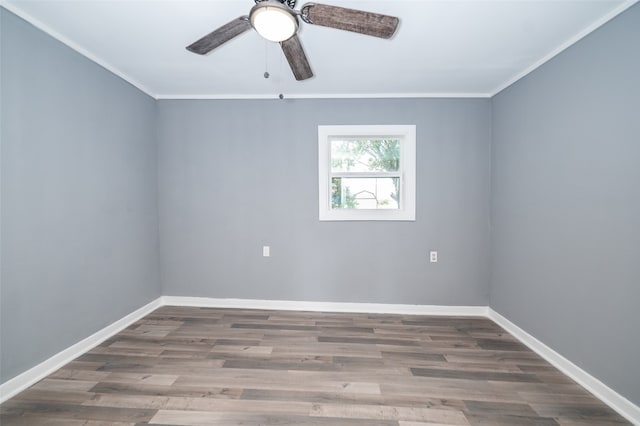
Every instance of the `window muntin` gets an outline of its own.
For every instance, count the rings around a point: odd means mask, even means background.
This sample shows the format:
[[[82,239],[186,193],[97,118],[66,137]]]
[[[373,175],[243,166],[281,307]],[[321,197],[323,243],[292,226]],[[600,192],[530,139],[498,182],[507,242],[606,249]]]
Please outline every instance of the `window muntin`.
[[[415,126],[397,126],[319,126],[320,220],[415,220]]]

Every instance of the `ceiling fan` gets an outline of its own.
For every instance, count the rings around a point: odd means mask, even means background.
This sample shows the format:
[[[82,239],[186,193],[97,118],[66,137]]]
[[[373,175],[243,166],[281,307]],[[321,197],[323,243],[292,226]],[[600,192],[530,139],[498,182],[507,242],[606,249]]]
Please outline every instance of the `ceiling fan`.
[[[186,47],[191,52],[204,55],[248,30],[253,27],[262,37],[268,40],[279,43],[297,81],[311,78],[313,73],[297,34],[299,27],[298,17],[306,23],[344,30],[387,39],[395,33],[399,22],[399,18],[380,14],[335,6],[312,3],[306,3],[299,10],[295,10],[296,0],[256,0],[248,15],[239,17],[222,26]]]

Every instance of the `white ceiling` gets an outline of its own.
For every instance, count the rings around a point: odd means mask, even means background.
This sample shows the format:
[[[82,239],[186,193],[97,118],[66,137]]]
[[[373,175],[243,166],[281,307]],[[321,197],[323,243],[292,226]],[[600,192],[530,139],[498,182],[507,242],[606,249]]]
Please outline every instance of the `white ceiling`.
[[[251,30],[203,57],[186,51],[185,46],[238,16],[247,15],[254,0],[0,0],[2,5],[138,87],[155,98],[270,98],[282,93],[287,97],[376,97],[491,96],[529,72],[630,6],[638,0],[321,0],[317,2],[397,16],[401,22],[395,37],[387,40],[301,23],[300,37],[315,75],[311,80],[296,82],[278,44],[268,42]],[[266,69],[272,75],[268,80],[262,76]],[[299,0],[297,8],[308,1]]]

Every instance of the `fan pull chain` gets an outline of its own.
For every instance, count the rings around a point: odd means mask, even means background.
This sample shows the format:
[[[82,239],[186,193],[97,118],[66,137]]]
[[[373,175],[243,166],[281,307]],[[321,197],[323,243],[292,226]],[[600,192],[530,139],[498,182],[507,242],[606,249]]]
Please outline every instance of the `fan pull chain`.
[[[278,62],[279,70],[278,69],[279,77],[277,84],[279,91],[282,89],[282,79],[283,71],[284,55],[280,55],[279,58],[280,58]],[[278,96],[279,99],[282,100],[284,99],[284,95],[281,91]]]
[[[265,48],[265,68],[264,66],[265,71],[263,75],[265,79],[268,79],[270,77],[270,73],[268,71],[268,42],[265,40],[264,44]]]

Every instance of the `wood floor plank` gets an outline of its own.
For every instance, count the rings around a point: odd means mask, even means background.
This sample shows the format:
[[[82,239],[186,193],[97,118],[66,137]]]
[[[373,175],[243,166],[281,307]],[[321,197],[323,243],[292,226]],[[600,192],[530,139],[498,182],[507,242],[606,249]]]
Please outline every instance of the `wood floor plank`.
[[[30,388],[15,397],[15,401],[50,403],[71,404],[80,404],[94,397],[92,393],[85,391],[67,391],[45,390],[41,390],[33,388]]]
[[[233,412],[192,411],[170,410],[161,410],[148,424],[198,426],[213,426],[217,425],[224,426],[232,425],[253,426],[373,426],[398,426],[398,422],[381,420],[332,418],[303,416],[256,414],[252,414]]]
[[[141,408],[99,407],[70,404],[12,401],[0,412],[0,423],[4,426],[11,423],[11,418],[24,416],[26,414],[31,414],[49,418],[72,420],[91,420],[125,422],[140,422],[149,421],[158,410]]]
[[[468,421],[462,411],[415,407],[397,407],[385,405],[343,404],[314,404],[310,416],[351,419],[385,420],[435,422],[451,425],[469,425]]]
[[[540,382],[540,379],[536,375],[523,373],[507,373],[491,371],[469,371],[453,370],[433,368],[411,368],[412,373],[416,376],[429,377],[434,377],[458,379],[478,380],[497,381],[520,382]]]
[[[170,396],[200,398],[228,398],[239,399],[244,389],[238,388],[226,388],[209,386],[197,387],[184,387],[173,385],[165,385],[117,383],[100,382],[89,390],[91,393],[108,394],[137,395]]]
[[[241,399],[250,401],[255,400],[286,401],[299,401],[323,404],[340,404],[344,405],[355,404],[362,404],[380,406],[417,407],[445,409],[449,409],[461,411],[466,408],[462,401],[432,398],[425,398],[424,396],[390,395],[343,392],[320,392],[298,391],[285,391],[254,389],[246,389],[242,392]]]
[[[464,402],[467,411],[473,413],[487,415],[502,415],[521,416],[536,417],[537,413],[527,404],[523,403],[507,403],[465,400]]]
[[[156,310],[0,406],[0,425],[125,426],[148,424],[181,425],[267,426],[271,425],[324,426],[547,425],[624,425],[628,422],[487,318],[413,315],[362,314],[202,308],[165,306]]]
[[[559,426],[559,423],[555,419],[546,417],[534,416],[530,417],[526,416],[520,416],[505,414],[488,414],[470,413],[466,415],[472,426],[541,426]]]

